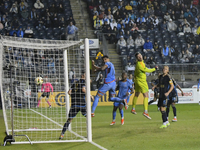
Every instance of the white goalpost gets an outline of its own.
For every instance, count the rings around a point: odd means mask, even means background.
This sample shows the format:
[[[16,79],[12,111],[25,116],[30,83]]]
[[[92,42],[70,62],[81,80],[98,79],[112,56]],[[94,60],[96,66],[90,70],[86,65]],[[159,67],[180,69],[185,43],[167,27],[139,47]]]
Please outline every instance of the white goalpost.
[[[73,142],[92,142],[91,110],[90,89],[90,76],[89,53],[89,40],[85,38],[85,50],[80,49],[80,45],[84,43],[77,41],[62,41],[37,39],[19,38],[3,36],[1,37],[0,54],[0,68],[1,78],[0,82],[1,88],[1,94],[3,109],[3,113],[7,136],[8,135],[12,136],[11,144],[42,143]],[[68,118],[71,105],[71,97],[67,93],[74,83],[80,79],[83,69],[86,74],[86,97],[85,97],[87,113],[86,117],[80,112],[75,116],[64,135],[64,140],[58,140],[64,125]],[[42,77],[44,84],[51,83],[53,90],[49,87],[49,95],[43,95],[47,87],[44,86],[42,91],[42,85],[37,85],[34,80],[38,77]],[[71,73],[73,73],[73,77],[72,79]]]

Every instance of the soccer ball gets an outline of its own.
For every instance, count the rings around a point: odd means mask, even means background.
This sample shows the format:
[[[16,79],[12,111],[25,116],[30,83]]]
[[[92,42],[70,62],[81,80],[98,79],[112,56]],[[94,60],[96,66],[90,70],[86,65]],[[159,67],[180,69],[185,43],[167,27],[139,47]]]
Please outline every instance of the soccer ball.
[[[41,85],[43,82],[43,78],[41,77],[37,77],[35,80],[35,84],[37,85]]]

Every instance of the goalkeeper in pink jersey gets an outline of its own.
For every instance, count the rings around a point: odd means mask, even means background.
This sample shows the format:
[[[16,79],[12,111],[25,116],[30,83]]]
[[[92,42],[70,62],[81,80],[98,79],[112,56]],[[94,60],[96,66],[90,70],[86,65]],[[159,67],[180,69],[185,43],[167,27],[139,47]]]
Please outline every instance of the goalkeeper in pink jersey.
[[[42,84],[41,92],[44,91],[42,95],[40,97],[38,102],[37,107],[38,108],[41,101],[43,97],[46,97],[46,101],[49,105],[49,108],[51,108],[51,105],[49,101],[50,92],[50,88],[51,88],[52,96],[53,94],[53,87],[50,82],[47,82],[47,78],[46,77],[46,82]]]

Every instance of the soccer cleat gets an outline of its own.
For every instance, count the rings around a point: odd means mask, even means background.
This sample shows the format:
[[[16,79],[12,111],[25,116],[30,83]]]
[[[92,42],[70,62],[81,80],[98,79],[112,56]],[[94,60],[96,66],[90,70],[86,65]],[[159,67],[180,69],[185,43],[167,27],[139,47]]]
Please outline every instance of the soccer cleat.
[[[121,119],[121,125],[124,125],[124,119],[125,118]]]
[[[161,128],[167,128],[167,125],[163,125],[161,126],[159,127]]]
[[[51,108],[51,105],[48,107]]]
[[[148,113],[146,113],[144,112],[143,114],[146,118],[151,119],[151,118]]]
[[[62,140],[64,138],[64,134],[61,134],[59,138],[59,140]]]
[[[124,104],[126,111],[128,108],[128,104],[126,99],[124,99]]]
[[[166,125],[166,126],[170,126],[170,125],[169,121]]]
[[[173,118],[172,121],[173,122],[177,122],[177,118]]]
[[[93,113],[91,113],[91,117],[95,117],[95,114]]]
[[[115,125],[115,121],[111,121],[113,122],[109,125]]]
[[[131,113],[136,114],[137,114],[135,110],[134,111],[132,108]]]

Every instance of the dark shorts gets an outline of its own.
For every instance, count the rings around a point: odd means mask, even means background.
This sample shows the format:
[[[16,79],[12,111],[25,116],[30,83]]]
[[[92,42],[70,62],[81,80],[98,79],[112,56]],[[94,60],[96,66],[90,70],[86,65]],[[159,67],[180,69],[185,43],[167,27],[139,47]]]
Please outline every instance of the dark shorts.
[[[168,105],[171,105],[173,103],[178,103],[178,97],[176,96],[174,97],[170,97],[168,101]]]
[[[167,103],[168,99],[166,98],[159,98],[159,100],[157,106],[160,107],[166,107],[167,105]]]
[[[158,99],[159,97],[159,91],[160,90],[156,89],[154,91],[154,98]]]
[[[73,118],[77,116],[75,115],[77,115],[80,110],[82,114],[82,115],[86,117],[87,111],[86,110],[86,106],[81,106],[79,107],[75,106],[71,106],[69,113],[69,118]]]
[[[40,96],[49,98],[50,94],[50,92],[45,92]]]

